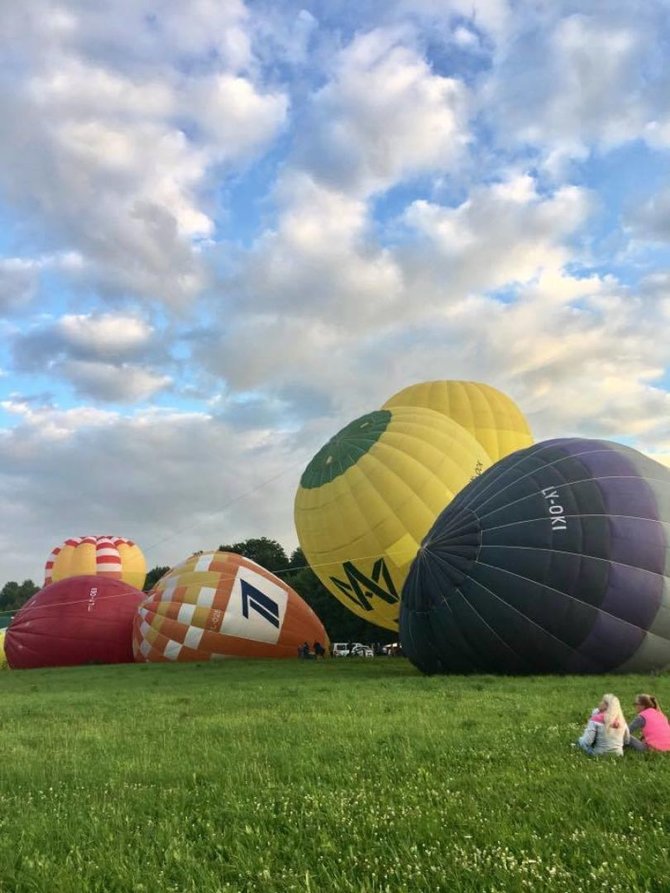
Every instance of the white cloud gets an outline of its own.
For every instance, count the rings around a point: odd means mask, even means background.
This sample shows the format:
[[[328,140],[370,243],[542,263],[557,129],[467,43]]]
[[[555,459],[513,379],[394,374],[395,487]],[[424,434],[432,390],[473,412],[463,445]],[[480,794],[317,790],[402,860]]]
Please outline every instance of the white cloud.
[[[205,350],[200,349],[200,359],[210,371],[226,380],[232,392],[260,391],[273,393],[287,391],[296,394],[302,404],[307,392],[320,396],[320,404],[338,403],[343,393],[356,388],[357,376],[356,364],[357,356],[355,330],[333,327],[322,321],[282,314],[278,316],[247,317],[230,326]],[[304,410],[293,404],[290,408],[292,415],[302,416]]]
[[[668,397],[670,282],[662,262],[668,235],[666,194],[643,197],[646,169],[622,168],[649,159],[650,183],[658,183],[670,118],[663,4],[613,1],[585,9],[572,0],[519,4],[495,0],[422,0],[310,6],[194,0],[124,0],[104,5],[78,0],[27,0],[0,6],[0,31],[6,39],[0,71],[0,173],[6,258],[0,262],[0,308],[8,317],[3,325],[4,415],[16,423],[0,430],[0,496],[13,525],[0,533],[7,574],[38,576],[44,556],[66,534],[118,530],[146,546],[150,563],[172,563],[194,549],[265,534],[291,545],[293,493],[302,467],[327,437],[410,382],[443,377],[485,380],[516,398],[540,437],[578,434],[631,439],[642,449],[670,456]],[[102,411],[156,398],[207,407],[204,413]],[[616,172],[605,185],[594,156],[630,144],[607,161]],[[631,207],[628,191],[634,179],[638,208],[622,223],[610,209]]]
[[[254,17],[253,23],[254,33],[259,39],[258,53],[271,65],[286,64],[305,77],[315,65],[311,53],[315,43],[321,38],[329,39],[328,31],[313,14],[298,2],[291,10],[289,3],[267,5],[263,10],[263,15]]]
[[[31,327],[14,334],[14,351],[19,367],[26,370],[42,367],[51,360],[66,357],[74,359],[118,361],[154,355],[156,337],[153,327],[139,316],[103,313],[99,314],[67,314],[54,320],[40,320]]]
[[[661,243],[670,243],[670,189],[653,196],[629,215],[628,223],[635,237]]]
[[[440,206],[423,200],[414,201],[404,214],[405,223],[419,238],[405,251],[407,273],[418,289],[427,291],[431,282],[443,282],[445,293],[460,296],[473,292],[494,290],[516,282],[526,282],[548,268],[558,269],[566,262],[568,255],[565,242],[586,220],[590,207],[589,195],[583,190],[572,186],[562,188],[548,196],[538,195],[533,179],[527,175],[521,175],[499,184],[475,188],[468,199],[456,208]]]
[[[227,73],[200,79],[184,89],[184,106],[197,122],[218,162],[243,159],[271,140],[285,123],[288,107],[288,98],[278,93],[260,94],[248,79]]]
[[[654,148],[667,149],[670,145],[670,113],[666,112],[665,116],[661,120],[655,119],[649,121],[645,126],[644,135],[645,140]]]
[[[73,347],[97,354],[99,356],[122,355],[128,352],[135,352],[147,344],[152,334],[152,327],[145,321],[137,317],[120,315],[104,314],[97,316],[77,314],[79,315],[65,315],[57,322],[55,329],[62,337],[64,342]]]
[[[292,501],[286,495],[294,490],[306,459],[292,440],[264,431],[247,436],[207,415],[158,412],[128,417],[113,413],[67,413],[50,409],[24,411],[20,426],[0,435],[0,462],[3,468],[0,491],[5,509],[14,521],[0,532],[0,552],[12,556],[11,578],[40,580],[43,564],[54,545],[71,535],[112,531],[136,540],[146,555],[149,566],[175,564],[197,549],[215,548],[220,544],[262,534],[277,538],[290,549],[296,545],[292,519]],[[29,507],[39,505],[38,513]]]
[[[251,56],[245,30],[245,8],[239,3],[228,4],[225,12],[207,0],[189,5],[188,16],[179,3],[163,2],[159,13],[152,4],[123,4],[127,19],[118,5],[95,12],[73,2],[53,9],[39,0],[29,0],[26,10],[3,11],[5,31],[14,33],[29,57],[8,62],[0,80],[0,98],[5,136],[0,147],[0,183],[15,206],[33,220],[39,237],[84,256],[86,277],[98,288],[112,293],[131,294],[179,306],[195,298],[208,280],[193,240],[211,236],[214,228],[211,205],[204,204],[201,194],[215,165],[245,165],[273,139],[286,118],[287,100],[281,93],[267,92],[241,69],[250,67]],[[152,65],[123,52],[133,21],[137,38],[154,56]],[[209,53],[217,65],[194,66],[196,59]],[[41,12],[53,21],[54,28],[46,28]],[[185,75],[184,67],[190,59],[193,74]]]
[[[326,326],[361,331],[371,325],[376,325],[379,317],[390,309],[401,292],[402,274],[391,253],[377,244],[371,224],[369,208],[365,202],[324,186],[306,175],[293,172],[284,177],[278,193],[281,211],[276,229],[265,232],[249,253],[240,275],[240,285],[246,297],[240,311],[265,318],[280,313],[296,318],[323,319]],[[226,317],[226,327],[232,334],[230,317]],[[261,324],[265,328],[268,322],[264,319]]]
[[[63,252],[32,257],[0,257],[0,312],[7,313],[23,310],[34,299],[38,291],[39,275],[44,270],[58,270],[76,274],[82,269],[82,260],[79,254]]]
[[[153,327],[139,316],[106,314],[67,314],[55,320],[40,321],[29,330],[13,334],[12,344],[15,370],[25,373],[36,372],[48,373],[54,383],[60,380],[69,383],[77,394],[105,402],[136,402],[148,399],[172,384],[171,377],[147,367],[147,363],[167,363],[170,356],[162,347]]]
[[[511,15],[511,4],[503,0],[399,0],[397,6],[399,10],[409,16],[420,16],[426,18],[430,26],[445,20],[448,24],[453,20],[468,20],[470,24],[480,30],[493,39],[501,40],[507,32]]]
[[[514,28],[497,49],[496,60],[482,96],[482,105],[486,117],[496,123],[499,138],[502,143],[531,143],[544,149],[552,168],[560,157],[582,158],[592,147],[604,151],[638,138],[663,142],[662,132],[668,113],[666,78],[660,61],[663,56],[666,31],[661,4],[599,4],[585,12],[574,12],[574,5],[566,2],[518,8]]]
[[[453,39],[457,46],[468,49],[477,48],[479,45],[479,40],[475,32],[461,25],[457,27],[454,31]]]
[[[658,299],[658,281],[653,295],[636,297],[608,276],[570,274],[566,268],[572,257],[570,241],[588,220],[593,198],[586,190],[568,186],[543,195],[531,175],[516,174],[503,181],[473,189],[468,199],[454,208],[417,200],[404,215],[412,238],[381,254],[393,272],[385,302],[347,289],[347,270],[358,269],[352,243],[337,234],[362,232],[365,205],[338,196],[319,211],[322,192],[311,183],[304,195],[298,187],[289,191],[295,200],[296,220],[287,209],[278,231],[251,256],[256,285],[266,298],[265,313],[226,320],[225,333],[214,339],[201,357],[210,370],[224,376],[234,391],[252,389],[302,399],[299,385],[308,381],[315,394],[327,394],[334,427],[376,407],[408,382],[445,377],[484,380],[514,395],[530,416],[539,438],[574,433],[615,438],[635,435],[646,450],[663,442],[666,395],[659,382],[670,359],[670,347],[656,335],[667,325],[668,303]],[[323,265],[334,245],[341,249],[330,267]],[[289,415],[300,418],[299,407],[289,404]],[[318,306],[304,299],[317,293]],[[284,315],[271,313],[278,301]]]
[[[398,181],[430,171],[446,169],[458,161],[468,141],[468,97],[466,88],[458,80],[434,74],[421,56],[403,42],[403,33],[379,29],[357,37],[341,53],[334,67],[332,79],[315,95],[307,132],[301,136],[297,162],[331,187],[359,195],[364,195],[388,188]]]
[[[109,363],[80,360],[66,360],[55,365],[55,370],[72,384],[76,392],[80,395],[102,401],[121,403],[132,403],[146,400],[171,384],[170,378],[127,363],[116,365]]]
[[[13,429],[4,429],[1,433],[3,451],[10,460],[24,460],[28,466],[31,459],[35,457],[35,444],[48,449],[49,441],[66,439],[79,429],[97,428],[101,429],[113,422],[117,416],[111,412],[88,406],[82,406],[65,410],[52,407],[44,407],[23,399],[13,397],[0,404],[5,411],[20,419],[20,425]],[[22,434],[30,434],[25,438],[22,448],[21,439]]]
[[[364,327],[391,306],[401,287],[401,274],[391,255],[376,244],[370,227],[369,209],[364,202],[318,184],[307,176],[295,174],[284,181],[280,194],[286,201],[277,229],[266,233],[256,244],[248,262],[245,286],[249,296],[245,308],[275,312],[292,308],[300,316],[323,318],[334,326],[355,324]]]
[[[166,59],[177,60],[182,64],[204,61],[240,72],[253,62],[247,27],[248,14],[242,0],[229,0],[224,4],[211,0],[193,0],[187,6],[174,0],[115,0],[114,4],[91,4],[86,0],[26,0],[20,5],[3,5],[0,9],[0,24],[10,40],[6,47],[28,62],[22,51],[27,45],[34,50],[41,46],[43,54],[55,54],[62,49],[69,54],[95,57],[111,67],[124,66],[135,72],[143,72],[161,65]]]
[[[15,258],[0,259],[0,313],[6,313],[17,310],[29,303],[35,295],[37,286],[37,272],[34,264]]]
[[[348,358],[369,396],[373,389],[387,397],[408,383],[446,377],[485,381],[510,394],[529,417],[536,439],[577,434],[615,439],[636,438],[637,447],[649,451],[668,441],[670,397],[662,385],[662,375],[670,359],[670,346],[656,334],[667,325],[657,305],[632,296],[611,282],[593,276],[585,280],[551,272],[518,289],[506,301],[473,296],[456,302],[410,326],[400,326],[378,339],[372,348]]]

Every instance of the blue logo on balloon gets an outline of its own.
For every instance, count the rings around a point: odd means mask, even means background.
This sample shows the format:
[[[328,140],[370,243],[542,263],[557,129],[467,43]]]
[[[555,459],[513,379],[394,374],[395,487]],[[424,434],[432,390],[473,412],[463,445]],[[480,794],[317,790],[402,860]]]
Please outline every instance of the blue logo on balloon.
[[[280,624],[279,617],[279,608],[278,604],[264,593],[244,580],[241,580],[242,613],[245,618],[249,619],[249,609],[253,610],[278,629]]]

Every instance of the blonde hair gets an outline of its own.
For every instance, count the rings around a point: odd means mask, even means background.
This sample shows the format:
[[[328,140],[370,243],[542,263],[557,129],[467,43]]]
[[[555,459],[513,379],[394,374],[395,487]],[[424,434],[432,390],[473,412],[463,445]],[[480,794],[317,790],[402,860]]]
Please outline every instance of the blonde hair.
[[[627,728],[627,724],[624,716],[621,707],[618,697],[611,693],[606,693],[601,700],[606,704],[606,708],[603,719],[605,727],[608,731],[612,728]]]
[[[649,709],[652,708],[660,711],[660,706],[656,698],[648,694],[638,694],[635,698],[635,704],[641,706],[645,709]]]

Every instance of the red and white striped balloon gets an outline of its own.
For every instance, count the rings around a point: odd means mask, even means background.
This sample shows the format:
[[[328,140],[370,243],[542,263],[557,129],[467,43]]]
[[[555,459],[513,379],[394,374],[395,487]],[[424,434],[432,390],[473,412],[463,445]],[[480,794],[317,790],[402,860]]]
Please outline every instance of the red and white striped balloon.
[[[103,536],[93,536],[71,537],[54,549],[49,556],[45,565],[45,586],[62,579],[75,576],[89,575],[104,576],[109,579],[120,579],[138,589],[142,589],[146,575],[146,563],[140,548],[131,540],[122,537],[107,535]]]

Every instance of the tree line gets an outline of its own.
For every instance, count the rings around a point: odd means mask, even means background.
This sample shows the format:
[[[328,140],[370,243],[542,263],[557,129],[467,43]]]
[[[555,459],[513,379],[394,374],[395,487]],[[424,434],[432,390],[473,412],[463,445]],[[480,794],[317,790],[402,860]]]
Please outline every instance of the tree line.
[[[256,562],[282,579],[308,603],[322,622],[331,641],[373,643],[388,644],[397,640],[397,633],[376,626],[355,615],[329,593],[309,566],[301,549],[297,547],[289,556],[278,541],[265,537],[247,539],[237,543],[220,545],[217,550],[237,553]],[[13,612],[17,611],[39,588],[31,579],[19,583],[13,581],[6,583],[0,591],[0,626],[6,626]],[[144,592],[149,592],[161,577],[171,569],[167,566],[157,566],[148,571],[144,587]]]

